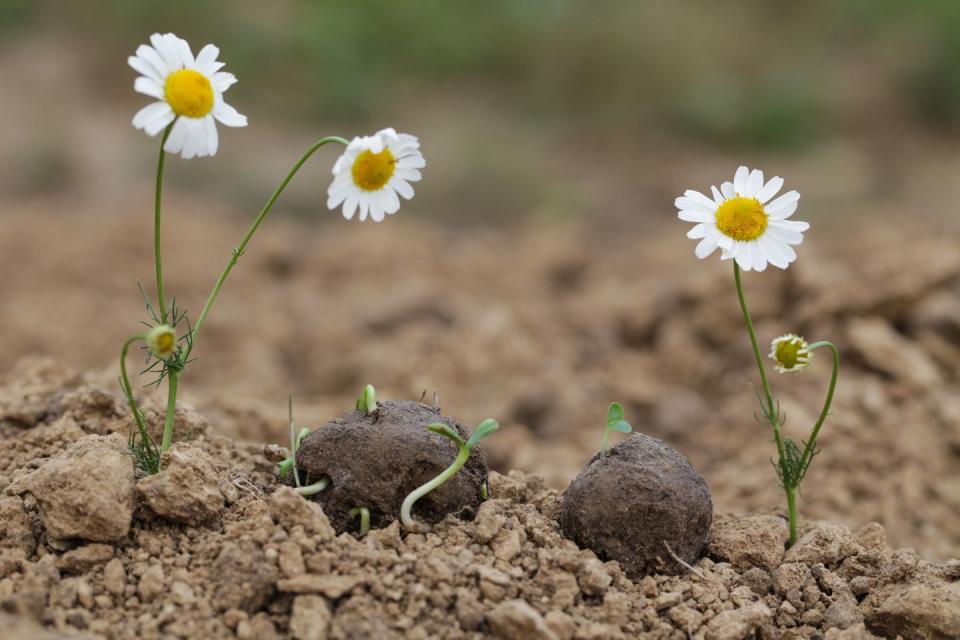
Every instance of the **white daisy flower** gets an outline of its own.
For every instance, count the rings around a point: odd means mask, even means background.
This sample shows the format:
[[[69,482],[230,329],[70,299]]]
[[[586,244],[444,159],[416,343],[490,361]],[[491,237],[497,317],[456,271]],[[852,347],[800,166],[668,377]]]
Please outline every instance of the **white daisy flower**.
[[[218,135],[215,119],[228,127],[245,127],[248,119],[223,101],[223,93],[237,81],[233,74],[220,71],[225,63],[217,61],[220,49],[209,43],[194,57],[187,42],[171,33],[153,34],[150,38],[152,46],[142,44],[128,60],[129,65],[142,75],[135,80],[134,87],[137,92],[159,99],[138,112],[133,119],[133,126],[154,137],[176,120],[164,146],[165,152],[180,153],[184,159],[215,155],[218,147]]]
[[[350,221],[359,208],[359,220],[364,221],[368,216],[378,222],[384,219],[385,214],[395,214],[401,205],[398,195],[410,200],[415,193],[410,183],[421,180],[421,170],[425,165],[425,160],[419,149],[419,141],[415,136],[397,133],[390,127],[371,136],[354,138],[335,164],[332,171],[334,178],[328,190],[328,208],[334,210],[343,203],[342,215]]]
[[[785,181],[775,176],[765,183],[763,171],[740,166],[736,172],[733,182],[724,182],[719,189],[711,185],[712,199],[695,190],[688,190],[674,201],[680,220],[697,223],[686,235],[692,239],[701,239],[695,250],[696,257],[703,259],[710,255],[719,247],[722,251],[722,259],[734,259],[744,271],[764,271],[769,263],[784,270],[797,257],[792,246],[803,242],[803,232],[809,228],[809,223],[787,219],[797,210],[800,193],[792,190],[774,199]]]
[[[787,334],[774,339],[771,343],[771,350],[769,357],[775,361],[775,369],[781,373],[793,373],[801,371],[808,367],[813,357],[813,352],[809,349],[809,345],[802,337],[795,334]]]

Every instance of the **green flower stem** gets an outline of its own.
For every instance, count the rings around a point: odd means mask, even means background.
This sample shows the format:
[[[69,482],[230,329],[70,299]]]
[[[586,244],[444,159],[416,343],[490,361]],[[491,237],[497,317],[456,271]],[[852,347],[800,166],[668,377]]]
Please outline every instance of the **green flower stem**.
[[[831,377],[823,407],[807,441],[801,459],[801,468],[806,468],[815,452],[815,443],[819,432],[828,415],[833,399],[838,378],[840,366],[840,358],[839,351],[835,345],[828,341],[820,341],[810,345],[808,348],[811,352],[818,348],[825,347],[831,350],[833,364]]]
[[[320,480],[313,484],[294,489],[297,493],[303,496],[309,496],[317,494],[325,490],[330,485],[330,478],[324,477]]]
[[[358,507],[350,510],[348,515],[354,516],[359,515],[360,523],[360,527],[359,532],[362,537],[367,534],[370,528],[370,511],[365,507]]]
[[[796,497],[797,487],[788,487],[784,487],[786,495],[788,511],[789,535],[788,547],[792,547],[796,543],[798,536],[798,519],[796,503]]]
[[[135,342],[145,340],[145,335],[140,334],[128,338],[121,349],[120,362],[121,380],[122,388],[141,434],[147,433],[145,421],[141,409],[135,399],[127,371],[126,364],[126,360],[130,346]]]
[[[222,286],[252,237],[268,214],[283,191],[305,162],[320,148],[328,143],[335,142],[346,146],[350,143],[343,138],[335,136],[329,136],[319,140],[312,145],[308,149],[293,167],[276,189],[256,218],[238,246],[234,248],[230,259],[214,286],[192,330],[192,335],[196,338]]]
[[[154,239],[157,297],[160,310],[162,324],[166,324],[168,319],[168,312],[165,297],[161,248],[161,200],[164,171],[165,155],[164,147],[172,129],[173,123],[165,129],[161,140],[156,179],[155,200]]]
[[[766,400],[765,412],[773,429],[775,441],[779,457],[778,462],[783,478],[790,477],[786,465],[786,459],[783,440],[780,427],[780,422],[772,391],[766,373],[763,358],[758,342],[754,326],[748,309],[743,290],[739,265],[734,260],[734,274],[737,293],[741,309],[750,338],[761,380]],[[797,517],[795,503],[795,487],[787,487],[785,482],[784,489],[786,493],[788,505],[788,513],[791,532],[795,532]],[[791,538],[791,546],[795,539]]]
[[[172,441],[173,427],[178,385],[178,379],[179,373],[172,368],[167,371],[168,385],[168,397],[164,424],[164,428],[160,452],[166,452],[170,448]]]
[[[402,504],[400,514],[401,522],[405,528],[411,528],[414,522],[410,513],[415,502],[428,493],[442,485],[456,474],[466,463],[470,455],[470,449],[464,442],[458,442],[459,452],[453,463],[446,469],[433,479],[416,489],[407,496]]]

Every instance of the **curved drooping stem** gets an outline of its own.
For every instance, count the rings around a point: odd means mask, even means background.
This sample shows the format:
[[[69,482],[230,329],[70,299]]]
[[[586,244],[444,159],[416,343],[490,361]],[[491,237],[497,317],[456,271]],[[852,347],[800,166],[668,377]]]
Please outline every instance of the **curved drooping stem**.
[[[165,296],[161,247],[161,201],[165,159],[166,153],[164,147],[172,129],[173,123],[164,130],[161,141],[158,161],[155,192],[154,238],[156,285],[161,323],[166,324],[168,319],[168,311]]]
[[[233,249],[230,260],[217,280],[192,330],[193,338],[197,336],[225,281],[255,233],[271,210],[279,197],[292,179],[303,165],[318,149],[327,144],[333,142],[346,146],[350,143],[343,138],[336,136],[329,136],[319,140],[309,147],[278,186],[259,213],[239,244]]]
[[[330,484],[330,479],[325,476],[320,480],[313,484],[296,488],[295,491],[302,496],[310,496],[323,492]]]
[[[832,373],[824,403],[817,420],[806,443],[801,459],[801,468],[806,469],[815,453],[815,442],[820,430],[828,415],[832,404],[840,368],[840,358],[839,351],[835,345],[828,341],[820,341],[812,344],[807,348],[812,351],[823,346],[831,350],[832,356]]]
[[[370,528],[370,511],[365,507],[354,507],[349,512],[349,516],[359,516],[359,532],[362,537],[367,534]]]
[[[141,334],[129,337],[122,346],[120,358],[121,386],[133,414],[138,427],[142,435],[147,433],[145,421],[142,411],[134,396],[127,371],[126,364],[126,359],[131,345],[135,342],[144,340],[145,336]]]

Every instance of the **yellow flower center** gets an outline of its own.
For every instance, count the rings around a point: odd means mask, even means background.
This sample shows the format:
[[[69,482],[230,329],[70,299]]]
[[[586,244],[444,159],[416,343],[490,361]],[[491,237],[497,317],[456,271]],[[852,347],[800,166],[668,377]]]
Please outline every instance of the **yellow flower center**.
[[[783,367],[787,369],[794,369],[800,362],[800,356],[799,351],[802,347],[801,342],[794,340],[783,340],[777,346],[775,352],[775,357],[778,363]]]
[[[182,69],[170,73],[167,77],[164,89],[166,101],[177,115],[193,118],[199,118],[206,115],[212,110],[214,102],[214,95],[210,82],[207,77],[197,71],[188,69]]]
[[[155,339],[154,351],[160,354],[172,353],[176,343],[176,335],[172,332],[164,332],[158,334]]]
[[[367,191],[377,191],[386,185],[395,172],[396,160],[388,148],[384,148],[380,153],[374,154],[371,150],[366,150],[359,154],[353,163],[352,172],[353,181],[361,189]]]
[[[719,206],[716,212],[716,220],[717,228],[725,235],[739,241],[752,241],[762,236],[768,225],[768,216],[765,212],[763,206],[757,199],[737,196],[726,201]]]

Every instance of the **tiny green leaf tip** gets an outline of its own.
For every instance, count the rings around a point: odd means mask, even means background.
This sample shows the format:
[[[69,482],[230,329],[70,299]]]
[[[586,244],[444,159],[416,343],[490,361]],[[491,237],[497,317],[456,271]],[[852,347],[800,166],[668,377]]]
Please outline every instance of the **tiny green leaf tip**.
[[[608,426],[616,422],[624,420],[625,415],[621,404],[617,402],[612,402],[609,406],[607,413],[607,422]]]
[[[367,414],[373,413],[377,409],[376,398],[376,392],[374,386],[371,384],[367,384],[356,402],[356,409]]]

